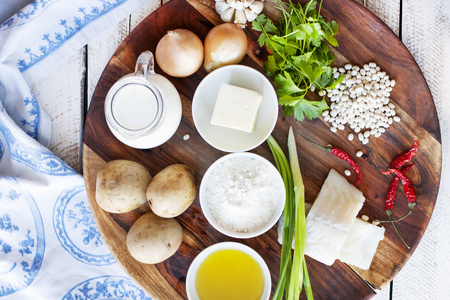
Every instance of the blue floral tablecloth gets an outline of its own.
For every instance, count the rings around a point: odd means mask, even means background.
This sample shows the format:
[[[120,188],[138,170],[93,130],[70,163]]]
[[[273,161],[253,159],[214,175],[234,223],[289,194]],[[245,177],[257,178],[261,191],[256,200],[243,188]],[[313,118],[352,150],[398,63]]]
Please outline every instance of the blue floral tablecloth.
[[[115,261],[103,241],[95,224],[89,206],[82,177],[47,149],[51,135],[51,120],[40,107],[39,102],[30,90],[30,85],[85,44],[92,38],[114,25],[143,4],[145,0],[36,0],[12,16],[0,25],[0,299],[150,299],[124,272]]]

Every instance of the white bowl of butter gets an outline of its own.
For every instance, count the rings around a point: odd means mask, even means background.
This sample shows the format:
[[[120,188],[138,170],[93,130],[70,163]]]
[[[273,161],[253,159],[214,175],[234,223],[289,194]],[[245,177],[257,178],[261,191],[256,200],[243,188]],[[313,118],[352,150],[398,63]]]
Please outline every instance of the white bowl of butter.
[[[268,79],[260,72],[250,67],[242,65],[232,65],[222,67],[208,74],[198,86],[194,94],[192,106],[192,111],[194,123],[201,137],[212,146],[225,152],[236,152],[247,151],[255,148],[265,141],[274,129],[278,116],[278,100],[274,88]]]

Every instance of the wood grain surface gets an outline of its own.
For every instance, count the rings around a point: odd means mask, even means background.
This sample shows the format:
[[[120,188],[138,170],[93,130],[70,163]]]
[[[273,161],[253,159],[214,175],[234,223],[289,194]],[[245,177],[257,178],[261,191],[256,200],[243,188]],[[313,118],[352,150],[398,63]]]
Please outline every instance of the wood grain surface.
[[[284,148],[289,126],[320,143],[325,145],[330,143],[352,153],[362,149],[364,156],[356,160],[364,173],[360,187],[367,199],[361,213],[373,218],[385,219],[384,198],[390,179],[379,172],[386,168],[394,156],[410,147],[414,137],[419,141],[420,149],[415,159],[416,166],[409,175],[416,187],[418,203],[413,215],[397,225],[413,249],[407,251],[391,227],[386,225],[386,237],[381,243],[369,271],[363,271],[338,262],[329,267],[311,259],[307,259],[314,293],[317,299],[367,299],[375,294],[371,287],[381,288],[393,278],[404,265],[417,246],[426,228],[433,210],[440,181],[441,157],[440,130],[432,97],[420,70],[408,51],[396,36],[385,24],[359,4],[349,0],[325,1],[322,13],[327,20],[334,19],[340,23],[336,65],[341,65],[347,62],[360,65],[373,60],[398,83],[391,94],[391,101],[395,103],[402,122],[393,124],[385,134],[364,146],[358,141],[347,141],[349,129],[333,134],[321,118],[311,121],[298,122],[290,118],[285,118],[280,110],[279,118],[273,135]],[[207,72],[203,68],[188,78],[179,79],[166,76],[178,88],[183,104],[183,118],[179,128],[171,140],[157,149],[137,150],[121,144],[110,132],[105,122],[103,110],[104,97],[113,83],[133,69],[137,56],[144,50],[154,50],[158,41],[168,29],[185,28],[192,30],[203,40],[209,30],[220,21],[214,11],[214,1],[196,1],[172,0],[151,14],[125,39],[111,59],[101,77],[95,91],[86,121],[83,152],[83,166],[88,196],[96,222],[113,255],[124,268],[151,296],[157,299],[186,299],[185,278],[190,262],[204,248],[219,241],[232,240],[215,231],[205,220],[197,198],[189,209],[178,218],[185,231],[183,243],[175,255],[166,261],[156,265],[143,265],[131,258],[124,243],[127,230],[138,217],[149,209],[146,205],[130,213],[118,215],[106,213],[97,206],[95,199],[95,175],[105,161],[120,158],[128,158],[146,165],[153,175],[168,165],[174,163],[187,163],[196,170],[198,186],[207,167],[224,153],[213,149],[199,136],[192,121],[191,100],[196,87]],[[299,158],[306,188],[306,201],[313,202],[330,168],[334,168],[342,173],[347,166],[333,157],[319,151],[298,139]],[[258,251],[269,265],[274,288],[278,275],[280,246],[277,242],[276,226],[261,237],[241,241]],[[242,63],[253,67],[264,73],[261,65],[265,58],[265,51],[256,44],[257,33],[247,28],[246,32],[250,43],[246,57]],[[400,192],[395,209],[395,216],[402,215],[408,210],[404,195]],[[263,145],[252,151],[272,160],[267,144]],[[266,2],[265,13],[276,20],[276,11]],[[187,133],[191,138],[186,141],[182,138]],[[158,67],[157,73],[165,75]],[[176,10],[177,18],[172,17]]]

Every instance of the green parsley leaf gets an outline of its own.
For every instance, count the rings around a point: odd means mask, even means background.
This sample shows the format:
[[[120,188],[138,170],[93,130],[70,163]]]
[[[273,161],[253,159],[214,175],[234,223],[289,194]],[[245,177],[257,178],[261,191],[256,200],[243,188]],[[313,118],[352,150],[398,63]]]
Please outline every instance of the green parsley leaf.
[[[303,120],[305,115],[310,119],[318,117],[328,107],[325,100],[319,101],[310,101],[305,98],[306,92],[313,86],[319,90],[331,88],[342,78],[335,80],[332,74],[331,64],[334,60],[334,56],[328,46],[338,47],[338,43],[335,36],[338,32],[339,24],[333,20],[327,23],[317,9],[317,0],[312,0],[304,4],[289,2],[287,7],[279,0],[278,1],[282,16],[276,25],[262,13],[252,23],[252,29],[261,32],[257,42],[260,46],[264,45],[273,52],[264,64],[266,74],[274,78],[274,83],[278,87],[277,92],[279,103],[284,109],[286,115],[294,114],[296,120]]]
[[[274,80],[275,84],[280,88],[278,89],[277,90],[277,95],[282,96],[305,92],[305,90],[298,87],[294,81],[292,79],[289,73],[285,71],[283,74],[278,74],[275,78]]]
[[[322,101],[311,101],[304,99],[303,100],[299,102],[297,106],[294,109],[294,116],[297,120],[301,121],[305,118],[304,117],[305,114],[308,119],[313,119],[318,118],[321,113],[325,110],[329,108],[324,98]]]
[[[260,32],[264,30],[262,28],[263,26],[267,19],[266,15],[262,14],[259,14],[256,19],[252,22],[252,29]]]

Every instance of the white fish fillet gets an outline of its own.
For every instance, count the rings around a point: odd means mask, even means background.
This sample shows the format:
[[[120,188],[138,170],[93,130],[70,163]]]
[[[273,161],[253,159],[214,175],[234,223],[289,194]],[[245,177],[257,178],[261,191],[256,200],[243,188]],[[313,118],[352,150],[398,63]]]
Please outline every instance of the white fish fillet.
[[[306,243],[305,254],[327,265],[332,265],[337,258],[343,246],[351,227],[352,227],[358,213],[363,205],[365,198],[361,191],[351,184],[341,175],[333,169],[331,169],[306,219]]]
[[[346,240],[338,256],[338,259],[345,263],[352,265],[365,270],[369,269],[379,243],[384,237],[385,227],[379,227],[358,218],[356,218],[354,223],[349,232]]]

